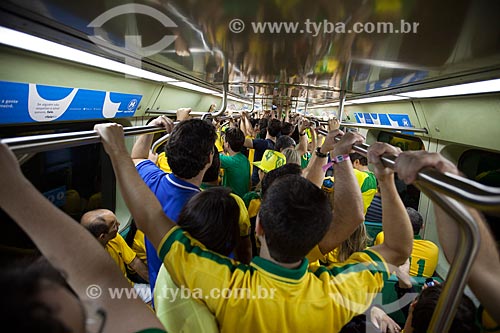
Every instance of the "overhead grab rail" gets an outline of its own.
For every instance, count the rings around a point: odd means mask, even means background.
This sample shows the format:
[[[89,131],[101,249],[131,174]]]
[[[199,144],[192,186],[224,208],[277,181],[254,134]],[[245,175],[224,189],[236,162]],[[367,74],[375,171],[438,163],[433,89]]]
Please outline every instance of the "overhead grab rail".
[[[60,149],[73,147],[90,144],[100,143],[100,138],[96,131],[90,130],[91,131],[86,131],[63,133],[49,134],[12,138],[6,138],[1,140],[1,143],[7,144],[11,150],[17,154],[35,153]],[[161,127],[151,126],[138,126],[134,127],[124,127],[124,136],[132,136],[144,134],[151,134],[165,131],[165,129]]]
[[[419,189],[448,214],[458,222],[459,236],[457,251],[449,270],[443,289],[432,317],[428,332],[433,333],[444,333],[449,331],[461,299],[471,267],[479,249],[480,239],[479,230],[476,222],[466,209],[456,201],[440,194],[452,194],[463,199],[460,195],[468,193],[447,183],[452,178],[454,182],[459,182],[461,177],[456,176],[452,177],[448,174],[443,174],[432,168],[426,168],[418,173],[415,185]],[[481,204],[481,208],[491,209],[496,211],[500,211],[500,196],[498,195],[490,201],[487,197],[481,198],[487,201],[486,205]],[[394,169],[396,156],[383,156],[381,160],[385,166]],[[365,144],[352,146],[355,151],[366,156],[369,146]],[[495,189],[496,193],[500,189]],[[493,203],[493,207],[488,205]]]
[[[488,212],[500,212],[500,188],[490,187],[473,181],[460,176],[449,174],[443,174],[433,169],[425,169],[419,173],[420,177],[426,184],[430,188],[477,209]],[[12,151],[18,154],[34,153],[98,143],[100,142],[100,138],[96,132],[92,130],[86,131],[39,135],[2,139],[1,142],[7,144]],[[131,136],[145,134],[152,134],[165,131],[164,128],[152,126],[138,126],[134,127],[125,127],[124,132],[125,136]],[[365,144],[353,146],[353,150],[361,154],[366,155],[369,146]],[[166,141],[166,139],[161,142],[157,141],[153,146],[153,149],[158,142],[158,147]],[[392,163],[387,157],[384,157],[385,162]],[[321,134],[326,135],[327,131],[319,130]]]
[[[382,130],[401,131],[409,132],[422,133],[428,134],[428,130],[425,128],[419,128],[400,126],[392,126],[371,124],[357,123],[352,123],[340,122],[340,126],[353,128],[376,129]],[[328,124],[328,122],[317,116],[309,115],[307,118],[317,121],[322,124]]]

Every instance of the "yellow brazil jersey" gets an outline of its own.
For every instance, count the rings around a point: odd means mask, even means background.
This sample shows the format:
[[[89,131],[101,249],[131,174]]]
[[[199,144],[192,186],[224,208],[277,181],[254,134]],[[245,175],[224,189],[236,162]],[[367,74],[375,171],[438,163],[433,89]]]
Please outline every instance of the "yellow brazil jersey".
[[[174,227],[164,238],[160,244],[158,253],[176,285],[189,290],[192,297],[205,304],[215,316],[219,325],[220,332],[237,332],[243,329],[249,332],[337,332],[356,315],[364,312],[382,288],[387,275],[387,265],[375,251],[368,250],[355,253],[345,263],[333,265],[327,268],[321,267],[314,272],[308,272],[308,262],[305,258],[298,268],[288,269],[260,257],[254,257],[250,265],[245,265],[205,249],[203,245],[192,238],[180,228]],[[317,317],[318,320],[304,320]]]
[[[230,195],[234,198],[237,203],[239,207],[240,212],[239,223],[240,236],[245,237],[249,235],[250,233],[250,220],[248,212],[244,202],[239,196],[232,193]]]
[[[172,171],[169,166],[165,152],[163,152],[159,154],[158,157],[156,164],[160,169],[167,173],[172,173]]]
[[[132,250],[136,253],[138,258],[145,263],[147,262],[145,244],[144,237],[145,237],[143,232],[137,229],[134,238],[132,246]]]
[[[176,286],[164,265],[161,265],[156,282],[156,287],[154,291],[155,314],[164,326],[167,331],[171,333],[219,333],[217,322],[214,316],[205,305],[189,297],[182,297],[183,290]]]
[[[366,212],[372,201],[377,191],[377,183],[375,175],[371,172],[367,171],[360,171],[356,169],[352,169],[356,178],[362,194],[363,206],[363,214],[366,215]],[[334,192],[334,177],[330,176],[324,178],[322,189],[327,192]]]
[[[410,275],[417,277],[432,277],[436,268],[438,263],[439,253],[439,249],[437,245],[430,241],[426,240],[422,240],[419,235],[415,235],[413,243],[413,248],[410,259]],[[376,237],[374,245],[378,245],[384,242],[384,235],[381,231]]]
[[[106,244],[106,250],[119,267],[126,278],[126,265],[128,265],[133,261],[136,256],[136,254],[127,244],[121,235],[117,233],[117,236],[111,240]],[[133,284],[129,279],[129,281],[133,286]]]
[[[356,169],[352,169],[360,187],[362,193],[363,207],[363,214],[366,215],[366,212],[377,191],[377,183],[375,175],[371,172],[367,171],[360,171]]]

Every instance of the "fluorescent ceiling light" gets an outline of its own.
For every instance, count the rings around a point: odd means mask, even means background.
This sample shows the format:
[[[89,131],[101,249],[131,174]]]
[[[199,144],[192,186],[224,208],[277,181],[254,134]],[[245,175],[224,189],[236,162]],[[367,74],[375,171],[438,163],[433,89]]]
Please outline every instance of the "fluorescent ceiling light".
[[[174,82],[166,82],[170,85],[172,85],[186,89],[196,91],[207,94],[213,94],[217,91],[201,87],[199,87],[191,83],[186,82],[182,81],[176,81]]]
[[[163,75],[158,74],[138,68],[79,50],[53,42],[24,33],[3,27],[0,27],[0,43],[30,51],[54,57],[72,61],[96,67],[114,71],[159,82],[167,82],[175,80]]]
[[[399,94],[399,95],[411,98],[423,98],[438,97],[451,96],[483,93],[496,92],[500,91],[500,78],[491,80],[469,83],[445,87],[429,89]]]
[[[394,101],[408,99],[408,97],[399,96],[393,95],[388,95],[384,96],[380,96],[364,98],[346,101],[345,105],[350,104],[359,104],[374,103],[379,102]]]

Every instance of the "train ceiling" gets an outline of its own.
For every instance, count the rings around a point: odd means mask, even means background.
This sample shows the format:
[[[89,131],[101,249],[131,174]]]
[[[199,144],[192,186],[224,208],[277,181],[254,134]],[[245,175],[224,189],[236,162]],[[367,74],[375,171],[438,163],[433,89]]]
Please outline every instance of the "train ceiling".
[[[255,86],[257,96],[266,96],[275,102],[286,104],[293,100],[307,100],[311,104],[336,101],[342,88],[351,97],[395,90],[424,83],[428,86],[440,86],[444,79],[468,75],[478,78],[488,78],[500,68],[500,2],[495,0],[474,1],[460,0],[423,1],[413,0],[260,0],[183,0],[169,1],[159,0],[128,2],[124,1],[8,0],[0,4],[3,13],[0,24],[125,62],[133,59],[136,64],[157,72],[174,72],[180,77],[220,87],[225,56],[228,60],[230,91],[245,97],[251,97]]]

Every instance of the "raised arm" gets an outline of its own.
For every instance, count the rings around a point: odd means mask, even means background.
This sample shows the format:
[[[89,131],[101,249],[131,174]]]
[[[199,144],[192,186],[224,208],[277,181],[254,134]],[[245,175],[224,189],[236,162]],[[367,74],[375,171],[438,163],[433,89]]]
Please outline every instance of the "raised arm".
[[[382,255],[387,262],[396,266],[402,265],[409,257],[411,253],[413,244],[413,232],[409,218],[403,203],[401,200],[394,183],[394,170],[384,167],[380,159],[381,156],[385,154],[398,155],[401,151],[400,149],[385,143],[378,142],[371,145],[368,151],[368,160],[374,167],[374,172],[377,178],[380,188],[382,199],[382,220],[384,235],[384,242],[372,248]]]
[[[481,303],[498,324],[500,322],[500,281],[498,277],[500,276],[500,259],[495,240],[482,216],[477,210],[470,208],[466,208],[474,218],[479,226],[480,234],[480,248],[471,270],[469,278],[469,285]],[[448,172],[454,174],[460,174],[455,165],[439,154],[420,151],[418,152],[405,152],[400,155],[396,161],[396,170],[400,178],[409,184],[415,181],[417,173],[423,168],[428,167],[433,167],[442,172]],[[436,222],[440,244],[444,252],[447,259],[451,262],[455,255],[458,246],[459,230],[455,221],[438,206],[434,205],[436,217]]]
[[[0,146],[0,206],[28,235],[51,264],[63,271],[69,284],[78,295],[80,299],[88,299],[88,288],[96,284],[103,294],[93,301],[106,310],[108,323],[105,328],[105,332],[135,332],[145,328],[162,327],[152,312],[138,299],[112,299],[109,292],[110,288],[131,288],[122,273],[103,248],[91,234],[80,225],[46,199],[22,174],[15,157],[5,144]]]
[[[302,119],[299,119],[298,127],[299,135],[299,143],[297,149],[299,153],[300,157],[302,157],[307,151],[307,136],[305,132],[305,131],[310,125],[307,119],[306,119],[300,118]]]
[[[122,126],[117,124],[100,124],[95,126],[95,129],[99,134],[105,150],[109,156],[111,160],[117,181],[126,204],[130,211],[138,227],[146,236],[156,249],[158,247],[164,235],[176,225],[164,214],[161,206],[156,197],[150,190],[139,175],[131,159],[128,155],[125,145]]]
[[[154,134],[146,134],[140,136],[136,141],[132,149],[131,157],[135,165],[136,165],[143,161],[148,159],[151,156],[149,155],[151,146],[152,146]],[[166,128],[174,125],[166,116],[160,116],[152,121],[149,125],[154,126],[161,126]]]
[[[333,220],[331,225],[324,238],[320,241],[319,246],[320,251],[325,254],[331,251],[337,247],[352,234],[353,231],[364,221],[363,210],[363,204],[359,187],[353,172],[353,167],[349,159],[342,162],[336,163],[334,167],[335,188],[334,195]],[[344,135],[340,141],[333,146],[333,150],[330,153],[332,157],[343,156],[347,155],[351,152],[353,144],[360,143],[364,140],[362,136],[356,133],[351,132]],[[331,138],[326,138],[323,146],[330,143]],[[325,148],[320,148],[323,150],[329,149],[329,145]]]

